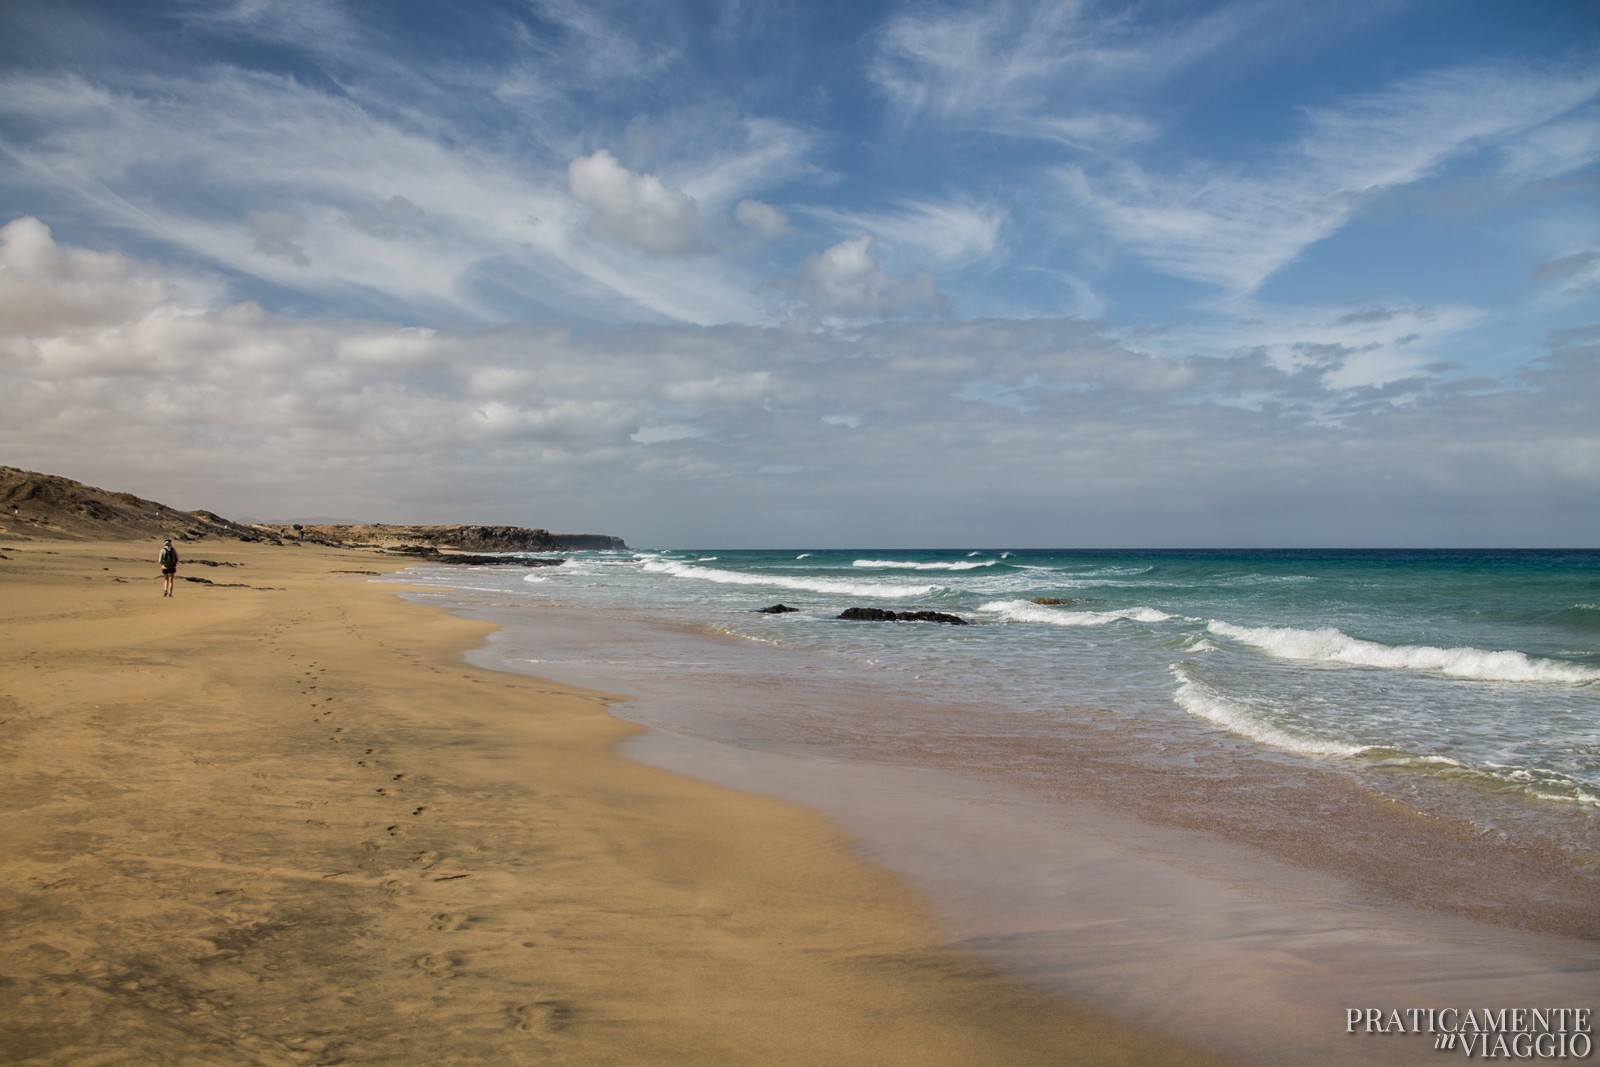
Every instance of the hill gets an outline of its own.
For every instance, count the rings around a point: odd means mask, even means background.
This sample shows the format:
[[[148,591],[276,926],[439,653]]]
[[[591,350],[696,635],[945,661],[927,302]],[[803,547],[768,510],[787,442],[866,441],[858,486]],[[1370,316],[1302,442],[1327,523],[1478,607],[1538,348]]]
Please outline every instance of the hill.
[[[83,541],[113,539],[170,538],[189,541],[211,537],[279,543],[306,543],[387,549],[422,546],[443,550],[496,553],[627,549],[623,539],[602,534],[561,534],[542,529],[509,526],[345,524],[248,524],[231,521],[208,511],[183,511],[127,493],[105,490],[59,476],[0,466],[0,531],[9,537]]]
[[[217,537],[254,541],[276,539],[261,530],[230,521],[207,511],[183,511],[127,493],[105,490],[59,476],[0,466],[0,529],[10,536],[75,541],[172,537],[175,541]]]

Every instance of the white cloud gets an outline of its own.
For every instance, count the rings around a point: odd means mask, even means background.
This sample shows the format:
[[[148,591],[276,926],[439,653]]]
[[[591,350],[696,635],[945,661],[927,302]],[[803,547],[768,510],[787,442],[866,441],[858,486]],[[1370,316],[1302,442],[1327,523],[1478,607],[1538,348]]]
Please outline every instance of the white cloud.
[[[931,276],[923,272],[904,279],[887,275],[869,249],[874,238],[864,235],[841,242],[806,260],[798,274],[801,294],[824,310],[850,317],[890,317],[909,311],[930,315],[942,313],[946,305]]]
[[[735,218],[738,223],[753,234],[765,240],[774,240],[784,236],[790,232],[791,226],[787,215],[777,208],[753,199],[740,200],[735,209]]]
[[[0,227],[0,320],[12,334],[34,335],[66,332],[123,321],[152,311],[174,297],[174,287],[157,271],[134,265],[121,255],[57,247],[49,229],[36,218],[22,217]]]
[[[197,302],[147,264],[56,245],[39,223],[22,219],[0,231],[0,449],[9,461],[227,514],[333,515],[397,521],[501,521],[602,530],[642,543],[775,543],[784,538],[888,543],[938,530],[941,540],[1041,543],[1114,536],[1156,542],[1228,535],[1215,517],[1268,500],[1284,520],[1253,535],[1290,544],[1336,525],[1352,539],[1414,520],[1457,539],[1473,536],[1425,523],[1471,507],[1531,516],[1546,541],[1592,524],[1600,491],[1592,408],[1600,365],[1593,336],[1574,334],[1519,382],[1461,390],[1431,378],[1410,382],[1404,406],[1329,379],[1341,351],[1402,342],[1406,332],[1454,313],[1393,306],[1305,315],[1299,331],[1263,329],[1256,340],[1301,348],[1200,357],[1151,353],[1080,321],[883,322],[835,332],[807,327],[502,328],[484,331],[419,330],[330,318],[296,322],[245,304]],[[763,525],[762,515],[808,516],[805,528]],[[854,244],[855,276],[872,274],[865,243]],[[1403,490],[1385,494],[1369,474],[1385,470]],[[761,472],[788,471],[780,487]]]
[[[1307,423],[1337,427],[1377,410],[1413,406],[1475,370],[1467,356],[1476,337],[1495,324],[1487,310],[1467,305],[1424,305],[1393,302],[1330,307],[1268,307],[1252,304],[1239,307],[1237,320],[1177,325],[1161,330],[1131,334],[1129,342],[1152,354],[1166,357],[1157,367],[1186,356],[1217,371],[1201,388],[1210,402],[1249,410],[1296,411]],[[1200,386],[1197,381],[1179,387]]]
[[[698,250],[698,209],[693,199],[677,188],[669,187],[653,174],[637,174],[621,166],[608,151],[601,149],[591,155],[574,158],[568,169],[568,185],[574,197],[594,211],[596,223],[610,235],[638,249],[655,255],[685,255]]]

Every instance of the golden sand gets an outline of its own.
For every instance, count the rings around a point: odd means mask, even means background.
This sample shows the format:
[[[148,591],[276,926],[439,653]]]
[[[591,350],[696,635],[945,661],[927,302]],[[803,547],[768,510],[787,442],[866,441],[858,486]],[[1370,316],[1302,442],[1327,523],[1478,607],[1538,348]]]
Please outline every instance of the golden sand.
[[[154,543],[5,543],[0,572],[0,1063],[33,1065],[584,1064],[1159,1064],[1216,1062],[1011,981],[941,943],[921,901],[894,879],[852,855],[851,842],[818,815],[630,763],[612,751],[634,728],[608,715],[604,696],[465,665],[460,653],[480,642],[487,627],[414,604],[357,575],[398,566],[372,552],[209,542],[184,546],[186,556],[228,565],[183,564],[174,598],[161,598]]]

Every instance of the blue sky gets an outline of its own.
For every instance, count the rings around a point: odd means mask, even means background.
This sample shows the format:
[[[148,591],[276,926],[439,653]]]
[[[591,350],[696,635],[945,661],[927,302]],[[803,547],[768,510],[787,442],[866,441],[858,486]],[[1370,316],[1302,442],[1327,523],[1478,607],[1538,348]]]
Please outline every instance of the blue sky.
[[[0,25],[0,459],[231,516],[516,523],[619,534],[639,546],[1591,545],[1600,540],[1600,7],[1588,0],[953,4],[476,2],[7,2]]]

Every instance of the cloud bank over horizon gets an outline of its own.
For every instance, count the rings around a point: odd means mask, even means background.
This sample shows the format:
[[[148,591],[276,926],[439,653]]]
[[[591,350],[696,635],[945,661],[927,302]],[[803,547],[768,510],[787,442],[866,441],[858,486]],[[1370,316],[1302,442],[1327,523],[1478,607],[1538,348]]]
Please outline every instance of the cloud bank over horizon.
[[[0,373],[4,461],[230,515],[517,523],[617,534],[640,546],[1597,545],[1600,537],[1600,28],[1576,9],[1516,15],[1484,4],[1476,30],[1452,22],[1461,5],[1077,4],[652,6],[482,3],[444,24],[425,4],[366,10],[339,2],[47,6],[23,0],[0,17]]]

